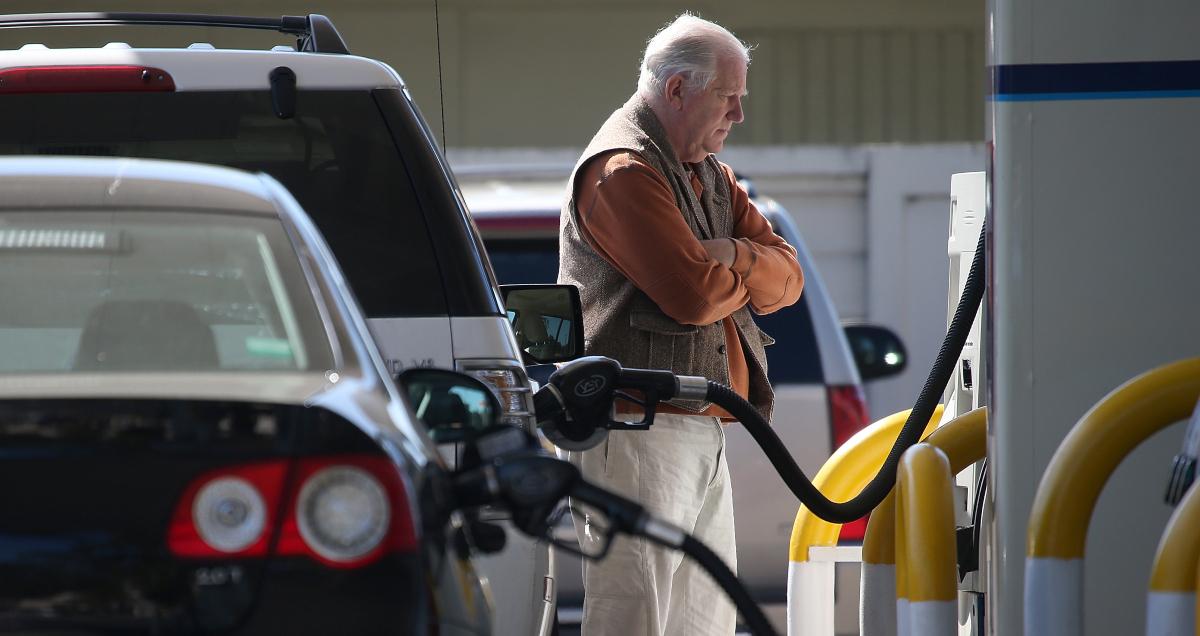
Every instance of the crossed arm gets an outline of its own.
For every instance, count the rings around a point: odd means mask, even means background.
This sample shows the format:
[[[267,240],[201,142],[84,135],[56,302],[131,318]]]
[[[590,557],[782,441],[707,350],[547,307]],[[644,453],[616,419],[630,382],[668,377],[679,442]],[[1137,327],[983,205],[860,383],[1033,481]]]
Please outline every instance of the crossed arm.
[[[618,151],[595,158],[580,177],[577,201],[584,236],[601,255],[655,301],[664,312],[682,324],[711,324],[724,318],[748,303],[756,313],[769,313],[796,302],[805,282],[793,248],[771,230],[770,224],[755,207],[728,168],[723,166],[730,186],[734,228],[732,238],[696,240],[677,207],[672,190],[664,177],[632,152]]]

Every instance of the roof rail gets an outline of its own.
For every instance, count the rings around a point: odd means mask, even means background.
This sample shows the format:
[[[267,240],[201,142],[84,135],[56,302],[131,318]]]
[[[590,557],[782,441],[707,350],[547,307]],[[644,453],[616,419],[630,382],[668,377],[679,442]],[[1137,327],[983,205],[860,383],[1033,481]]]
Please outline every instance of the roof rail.
[[[349,50],[331,21],[326,16],[318,14],[272,18],[195,14],[120,12],[104,12],[100,13],[49,13],[0,15],[0,28],[62,27],[67,26],[161,25],[241,28],[271,30],[297,36],[297,50],[322,53],[348,54]]]

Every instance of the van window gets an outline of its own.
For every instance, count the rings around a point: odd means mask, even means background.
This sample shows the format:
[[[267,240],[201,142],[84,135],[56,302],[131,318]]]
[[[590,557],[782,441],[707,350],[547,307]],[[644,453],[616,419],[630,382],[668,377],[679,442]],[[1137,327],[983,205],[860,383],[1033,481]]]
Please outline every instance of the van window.
[[[819,350],[806,296],[802,295],[797,304],[768,315],[755,315],[754,318],[759,327],[777,341],[767,349],[769,379],[774,383],[823,384],[824,380]],[[538,283],[556,283],[558,268],[558,246],[556,238],[541,239],[486,239],[485,244],[498,280],[501,284]]]
[[[4,98],[5,117],[0,118],[0,154],[100,156],[121,156],[203,162],[271,174],[295,196],[328,242],[368,317],[446,315],[447,303],[435,251],[409,176],[380,110],[369,91],[304,91],[298,98],[295,118],[276,118],[268,91],[34,94],[8,95]]]

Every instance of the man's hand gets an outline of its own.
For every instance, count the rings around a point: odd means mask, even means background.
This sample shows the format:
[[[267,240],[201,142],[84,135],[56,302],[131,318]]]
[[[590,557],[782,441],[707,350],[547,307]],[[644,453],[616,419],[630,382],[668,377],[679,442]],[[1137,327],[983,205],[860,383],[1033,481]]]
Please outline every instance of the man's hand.
[[[700,240],[701,245],[705,248],[710,258],[717,261],[727,268],[732,267],[736,254],[736,245],[733,239],[729,238]]]

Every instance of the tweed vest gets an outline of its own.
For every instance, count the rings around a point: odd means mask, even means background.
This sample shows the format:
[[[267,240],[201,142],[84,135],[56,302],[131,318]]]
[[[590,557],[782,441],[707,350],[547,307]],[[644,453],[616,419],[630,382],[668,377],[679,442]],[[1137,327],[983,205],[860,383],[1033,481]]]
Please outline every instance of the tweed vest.
[[[768,381],[764,345],[774,342],[756,326],[747,307],[743,307],[732,314],[742,343],[727,343],[722,321],[706,325],[681,324],[660,310],[656,303],[603,258],[582,238],[576,200],[578,174],[593,157],[615,150],[632,150],[665,177],[672,189],[677,206],[691,231],[699,239],[731,237],[733,229],[730,186],[718,161],[711,155],[693,167],[704,189],[697,198],[684,165],[678,160],[656,115],[642,99],[636,95],[607,119],[581,156],[572,173],[567,197],[560,220],[560,258],[558,283],[578,286],[583,306],[586,355],[608,356],[631,368],[666,369],[681,375],[698,375],[729,385],[729,371],[726,346],[744,346],[750,379],[748,399],[769,422],[773,407],[773,392]],[[708,402],[675,400],[669,403],[686,411],[699,412],[710,406]],[[628,223],[638,223],[636,216],[630,216]]]

